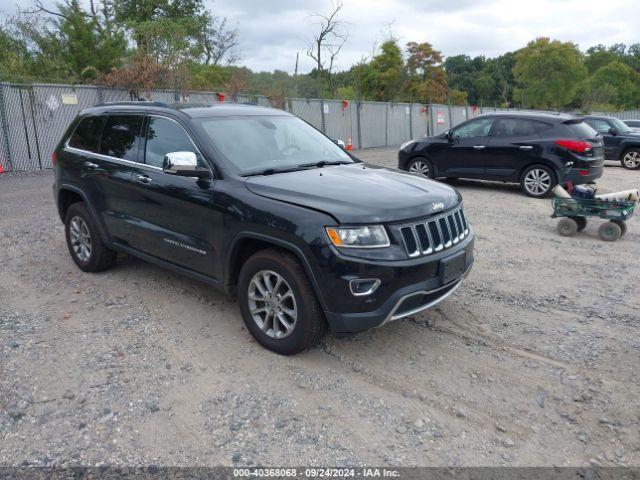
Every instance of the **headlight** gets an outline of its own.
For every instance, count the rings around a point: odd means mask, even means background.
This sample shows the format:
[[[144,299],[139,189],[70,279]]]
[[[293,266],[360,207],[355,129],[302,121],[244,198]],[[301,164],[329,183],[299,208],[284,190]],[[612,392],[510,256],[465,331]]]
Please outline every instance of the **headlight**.
[[[333,245],[337,247],[360,248],[379,248],[388,247],[390,244],[385,228],[379,224],[373,226],[351,227],[327,227],[326,231]]]
[[[402,150],[403,150],[410,145],[416,142],[414,141],[416,140],[412,140],[405,142],[400,145],[399,149]]]

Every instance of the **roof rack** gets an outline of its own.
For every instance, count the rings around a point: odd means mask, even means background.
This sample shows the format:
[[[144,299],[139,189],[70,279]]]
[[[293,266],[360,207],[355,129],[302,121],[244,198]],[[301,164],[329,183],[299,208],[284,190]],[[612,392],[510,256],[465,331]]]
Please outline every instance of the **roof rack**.
[[[154,106],[168,108],[172,108],[168,103],[161,101],[155,101],[141,100],[137,101],[133,101],[126,101],[106,102],[102,102],[97,104],[96,106],[116,106],[137,105]]]

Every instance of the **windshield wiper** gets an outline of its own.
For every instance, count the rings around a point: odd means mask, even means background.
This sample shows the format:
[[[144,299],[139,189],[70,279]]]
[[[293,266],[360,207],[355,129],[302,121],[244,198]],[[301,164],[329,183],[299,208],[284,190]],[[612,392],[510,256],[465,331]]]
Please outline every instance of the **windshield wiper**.
[[[316,167],[321,168],[327,165],[331,165],[350,164],[355,162],[346,161],[340,160],[342,161],[327,161],[323,160],[317,162],[302,164],[298,165],[298,167],[303,168]]]
[[[244,173],[240,175],[244,177],[250,176],[269,175],[280,173],[289,172],[295,171],[300,169],[298,165],[294,167],[286,168],[279,169],[281,168],[275,168],[271,167],[263,170]]]
[[[250,176],[269,175],[275,174],[279,173],[290,172],[307,168],[311,168],[316,167],[321,168],[328,165],[350,164],[355,162],[343,161],[326,161],[322,161],[298,165],[292,167],[279,169],[271,167],[263,170],[244,173],[240,176],[246,177]]]

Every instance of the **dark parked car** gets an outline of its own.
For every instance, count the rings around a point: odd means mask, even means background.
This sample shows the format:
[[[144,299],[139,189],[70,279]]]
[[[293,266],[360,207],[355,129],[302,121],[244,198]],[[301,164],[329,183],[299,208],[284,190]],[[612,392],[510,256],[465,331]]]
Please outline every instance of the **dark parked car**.
[[[604,151],[605,159],[610,160],[620,161],[623,167],[632,170],[640,169],[640,135],[633,132],[627,125],[617,118],[604,116],[596,116],[590,115],[584,117],[584,120],[601,135],[604,141]]]
[[[623,123],[628,126],[631,132],[634,133],[640,133],[640,120],[623,120]]]
[[[283,354],[292,354],[318,342],[328,327],[339,337],[385,324],[431,307],[453,293],[472,267],[474,234],[463,212],[461,195],[452,187],[394,170],[365,165],[310,125],[281,110],[245,105],[219,104],[214,106],[174,105],[141,102],[99,106],[84,111],[73,123],[53,154],[55,175],[54,196],[64,224],[69,252],[80,269],[92,273],[114,265],[117,252],[124,252],[202,280],[238,298],[240,309],[248,330],[265,347]]]
[[[546,197],[555,185],[567,179],[579,184],[592,182],[601,177],[603,170],[603,143],[594,130],[577,117],[561,114],[537,113],[495,113],[483,115],[467,121],[438,136],[419,139],[403,144],[399,152],[399,168],[431,178],[441,177],[492,180],[519,183],[526,194],[533,197]]]

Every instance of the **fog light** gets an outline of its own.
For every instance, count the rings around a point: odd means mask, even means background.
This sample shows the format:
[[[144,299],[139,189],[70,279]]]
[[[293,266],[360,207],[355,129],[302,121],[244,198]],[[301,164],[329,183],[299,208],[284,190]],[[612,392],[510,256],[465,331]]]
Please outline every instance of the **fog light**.
[[[583,176],[587,176],[589,175],[589,171],[587,170],[579,170],[579,175]]]
[[[349,284],[352,295],[357,296],[366,296],[372,294],[380,286],[381,282],[379,279],[354,279],[350,280]]]

